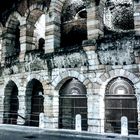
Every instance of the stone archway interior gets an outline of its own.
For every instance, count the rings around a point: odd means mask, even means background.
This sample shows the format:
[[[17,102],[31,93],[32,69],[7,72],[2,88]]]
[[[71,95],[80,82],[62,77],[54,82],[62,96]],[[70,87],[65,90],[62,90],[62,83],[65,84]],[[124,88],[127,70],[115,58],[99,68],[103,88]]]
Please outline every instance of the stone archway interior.
[[[109,83],[106,88],[105,103],[105,132],[121,133],[121,118],[122,116],[126,116],[128,119],[128,128],[129,134],[136,134],[138,133],[137,122],[137,116],[138,118],[137,109],[137,100],[135,96],[135,92],[134,90],[133,83],[127,79],[122,77],[118,77],[109,82]]]
[[[15,83],[11,81],[10,81],[6,87],[5,91],[4,104],[4,115],[3,122],[9,124],[17,124],[18,112],[19,105],[18,96],[18,89]]]
[[[65,83],[64,83],[59,92],[60,93],[59,104],[59,128],[68,129],[75,129],[75,118],[77,114],[80,114],[82,118],[82,130],[87,130],[87,105],[86,90],[85,86],[80,82],[76,79],[74,78],[69,80]]]
[[[64,4],[62,11],[61,22],[61,46],[64,47],[70,47],[83,44],[82,43],[82,41],[87,39],[87,13],[85,4],[84,0],[67,0]]]
[[[33,80],[29,82],[27,87],[26,94],[26,116],[27,122],[26,120],[26,125],[35,126],[39,126],[39,117],[40,113],[44,112],[44,105],[43,107],[44,102],[43,93],[43,89],[42,85],[38,80],[34,79]]]

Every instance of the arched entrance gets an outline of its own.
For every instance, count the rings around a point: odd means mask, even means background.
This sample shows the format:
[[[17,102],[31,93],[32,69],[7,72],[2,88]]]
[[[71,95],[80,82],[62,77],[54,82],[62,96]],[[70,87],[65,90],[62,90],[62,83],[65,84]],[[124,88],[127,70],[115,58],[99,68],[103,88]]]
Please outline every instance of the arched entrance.
[[[30,81],[27,86],[26,95],[26,116],[27,122],[26,120],[26,125],[35,126],[39,126],[39,118],[40,112],[41,114],[44,110],[43,102],[44,104],[43,89],[42,84],[40,83],[41,82],[35,79],[34,79]]]
[[[138,133],[137,122],[138,115],[137,112],[137,100],[135,96],[135,92],[134,90],[133,83],[127,79],[122,77],[117,77],[109,82],[106,88],[105,103],[105,132],[121,133],[121,118],[122,116],[126,116],[128,119],[128,128],[129,134],[136,134]]]
[[[84,85],[76,79],[74,78],[71,79],[64,83],[59,92],[60,95],[59,100],[59,128],[68,129],[75,129],[75,118],[77,114],[80,114],[82,119],[82,130],[87,130],[87,104],[86,89]]]
[[[18,89],[16,85],[13,81],[9,81],[9,82],[6,87],[5,90],[4,105],[4,110],[3,123],[10,124],[17,124],[18,112],[19,107],[18,94]]]

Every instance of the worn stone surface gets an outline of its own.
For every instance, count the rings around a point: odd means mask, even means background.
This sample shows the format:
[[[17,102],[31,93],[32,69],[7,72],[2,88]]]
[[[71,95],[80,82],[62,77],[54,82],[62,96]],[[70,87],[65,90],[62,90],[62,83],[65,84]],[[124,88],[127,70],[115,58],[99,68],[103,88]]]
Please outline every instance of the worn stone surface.
[[[18,5],[17,12],[13,6],[14,13],[10,12],[10,16],[8,19],[8,15],[3,13],[2,24],[0,27],[0,61],[1,59],[0,72],[0,122],[3,123],[3,114],[5,109],[9,110],[10,105],[6,106],[6,104],[10,104],[8,101],[13,84],[8,85],[9,82],[15,83],[18,89],[18,97],[19,103],[17,123],[24,125],[26,118],[30,120],[32,91],[34,80],[37,80],[40,84],[43,91],[41,91],[44,100],[43,105],[43,111],[45,120],[42,127],[49,128],[58,128],[60,111],[59,104],[60,95],[59,91],[66,82],[73,78],[77,79],[79,81],[86,87],[87,107],[87,115],[88,131],[100,133],[104,133],[105,129],[105,104],[106,88],[109,82],[110,81],[118,77],[122,77],[129,80],[133,86],[137,97],[138,111],[138,121],[140,118],[140,102],[139,98],[140,94],[140,38],[138,34],[140,25],[139,18],[140,18],[139,9],[140,2],[134,2],[135,12],[132,6],[132,1],[121,0],[113,1],[115,0],[95,2],[88,0],[71,1],[57,0],[49,1],[39,0],[27,2],[26,0],[22,0],[24,1]],[[43,15],[45,15],[45,20],[42,27],[45,31],[43,44],[39,45],[36,26],[38,22],[41,29],[39,18]],[[140,126],[139,121],[137,126]]]

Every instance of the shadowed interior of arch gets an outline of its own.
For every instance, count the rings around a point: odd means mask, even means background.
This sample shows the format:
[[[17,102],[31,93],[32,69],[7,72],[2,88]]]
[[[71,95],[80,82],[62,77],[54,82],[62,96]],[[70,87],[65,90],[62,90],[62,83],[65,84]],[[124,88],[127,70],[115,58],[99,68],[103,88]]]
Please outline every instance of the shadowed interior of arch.
[[[44,93],[43,88],[41,82],[35,79],[31,80],[27,85],[26,92],[26,120],[25,125],[34,126],[39,126],[39,117],[40,113],[44,112],[44,100],[43,93],[44,95],[43,91]]]
[[[74,78],[67,80],[62,86],[59,92],[60,95],[59,100],[59,128],[68,129],[75,129],[75,118],[77,114],[80,114],[82,118],[82,122],[81,127],[82,125],[82,130],[87,130],[87,104],[86,89],[84,85],[76,79]]]
[[[18,112],[19,107],[18,94],[18,89],[16,85],[13,81],[11,81],[6,85],[5,89],[4,104],[4,110],[3,123],[10,124],[17,124]]]

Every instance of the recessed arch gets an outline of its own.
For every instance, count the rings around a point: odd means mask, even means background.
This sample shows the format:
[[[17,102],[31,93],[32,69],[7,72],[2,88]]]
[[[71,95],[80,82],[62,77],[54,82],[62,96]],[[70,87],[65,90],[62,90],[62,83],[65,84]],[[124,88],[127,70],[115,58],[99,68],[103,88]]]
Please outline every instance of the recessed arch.
[[[26,12],[25,14],[26,22],[28,26],[29,33],[28,33],[30,37],[30,41],[32,45],[32,47],[28,49],[31,50],[39,49],[39,39],[42,38],[45,40],[45,25],[46,27],[45,17],[47,13],[47,8],[44,7],[43,4],[33,4],[33,5],[29,7],[29,8]]]
[[[46,6],[45,8],[43,4],[36,4],[38,3],[31,5],[26,11],[24,17],[26,17],[26,19],[27,19],[31,11],[35,10],[36,9],[39,11],[43,11],[41,12],[45,13],[49,10],[48,9]]]
[[[72,79],[68,79],[61,87],[59,91],[59,128],[64,129],[75,129],[75,121],[76,115],[81,115],[82,121],[81,119],[82,130],[87,130],[87,98],[86,94],[87,94],[86,88],[79,80],[75,78],[70,78]]]
[[[114,79],[118,77],[123,77],[127,79],[132,82],[135,92],[135,96],[138,102],[139,99],[140,79],[134,74],[126,70],[122,69],[114,69],[116,70],[112,70],[106,73],[105,73],[98,78],[97,81],[100,86],[99,89],[100,89],[99,92],[101,98],[100,99],[100,110],[102,110],[104,107],[104,110],[103,111],[100,111],[100,115],[102,120],[104,120],[105,120],[105,102],[106,88],[109,83],[112,79]],[[105,125],[104,121],[102,122],[102,126],[104,126],[103,128],[105,128]],[[104,129],[102,129],[102,132],[104,132]]]
[[[6,27],[8,27],[10,25],[11,19],[15,18],[15,19],[19,21],[19,22],[21,26],[22,18],[22,17],[19,12],[15,11],[16,12],[11,13],[6,22]]]
[[[82,0],[76,0],[78,1],[72,0],[66,0],[64,4],[61,13],[61,46],[64,47],[72,47],[74,45],[81,45],[83,40],[86,40],[87,38],[87,16],[86,5],[84,1]],[[70,40],[68,39],[71,38]]]
[[[7,84],[5,88],[4,95],[4,110],[3,123],[13,124],[17,124],[18,112],[19,107],[18,94],[18,88],[16,84],[11,80],[7,83]]]
[[[19,55],[20,53],[20,25],[22,21],[22,17],[21,16],[18,12],[14,12],[11,14],[10,15],[6,23],[6,33],[4,34],[3,41],[5,45],[5,61],[6,65],[10,65],[14,63],[18,62]]]
[[[43,98],[44,92],[43,87],[41,82],[40,81],[36,79],[33,79],[29,81],[26,88],[26,100],[25,98],[26,106],[26,118],[27,122],[26,120],[25,125],[35,126],[39,126],[39,117],[40,113],[44,112],[44,96]]]
[[[137,99],[135,95],[135,91],[133,83],[128,79],[123,77],[116,77],[110,81],[106,87],[105,96],[105,132],[120,133],[121,133],[121,117],[126,116],[128,119],[128,133],[131,134],[138,134],[138,122],[137,103]],[[114,115],[115,114],[117,115]]]

